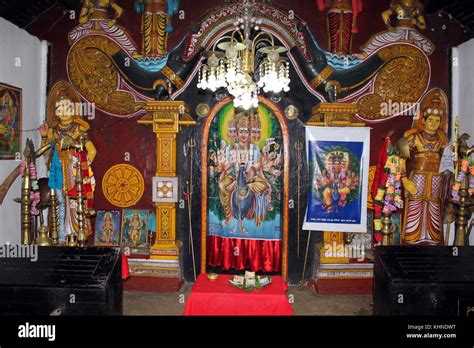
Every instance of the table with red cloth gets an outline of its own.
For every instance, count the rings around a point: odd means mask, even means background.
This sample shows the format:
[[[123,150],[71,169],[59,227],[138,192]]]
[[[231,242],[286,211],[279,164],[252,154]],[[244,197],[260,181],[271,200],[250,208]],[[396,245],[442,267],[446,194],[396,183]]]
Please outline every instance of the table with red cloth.
[[[191,316],[203,316],[207,315],[224,316],[293,316],[293,310],[285,294],[288,289],[288,286],[281,276],[271,276],[272,283],[261,289],[248,291],[235,287],[228,282],[234,276],[228,275],[220,274],[217,280],[212,281],[208,279],[207,274],[200,274],[197,279],[193,287],[184,309],[184,315]]]

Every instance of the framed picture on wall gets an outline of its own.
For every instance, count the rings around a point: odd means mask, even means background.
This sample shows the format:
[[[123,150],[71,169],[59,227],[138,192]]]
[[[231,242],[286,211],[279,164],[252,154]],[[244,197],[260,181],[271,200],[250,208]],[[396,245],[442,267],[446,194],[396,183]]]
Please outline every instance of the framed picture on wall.
[[[120,211],[112,211],[98,210],[95,223],[95,229],[94,246],[103,246],[116,247],[120,246],[120,234],[121,226]]]
[[[141,210],[127,209],[123,209],[122,214],[121,237],[121,247],[124,248],[129,247],[131,253],[142,253],[148,251],[147,238],[148,240],[147,229],[147,225],[150,211],[146,209]]]
[[[307,210],[303,226],[303,230],[363,233],[367,233],[367,205],[370,146],[370,128],[364,127],[306,127],[306,145],[310,183]]]
[[[22,89],[12,86],[6,84],[0,83],[0,159],[15,159],[21,152],[21,135],[22,113]]]

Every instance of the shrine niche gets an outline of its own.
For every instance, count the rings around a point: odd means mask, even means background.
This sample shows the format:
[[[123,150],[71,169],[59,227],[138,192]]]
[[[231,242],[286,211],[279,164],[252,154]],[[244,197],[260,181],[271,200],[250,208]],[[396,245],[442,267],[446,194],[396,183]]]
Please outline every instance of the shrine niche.
[[[201,156],[202,188],[202,246],[201,271],[205,272],[209,266],[226,270],[232,269],[282,273],[285,278],[287,270],[288,209],[285,203],[288,195],[288,152],[288,131],[281,111],[270,102],[262,98],[258,108],[249,113],[241,112],[236,114],[231,99],[216,104],[207,119],[203,135],[207,142],[203,147]]]
[[[303,1],[279,0],[217,0],[195,1],[161,0],[77,0],[74,16],[63,9],[69,1],[58,1],[30,31],[52,45],[38,79],[42,83],[41,96],[48,94],[45,116],[42,112],[44,101],[25,115],[15,134],[28,137],[27,146],[19,151],[21,159],[0,183],[0,204],[10,204],[7,192],[17,177],[22,179],[20,206],[21,242],[64,247],[118,247],[127,257],[131,276],[123,285],[127,291],[180,291],[184,282],[195,284],[178,311],[187,315],[210,313],[268,313],[239,304],[232,296],[252,297],[272,289],[278,291],[279,314],[291,315],[294,311],[285,296],[288,284],[321,294],[372,294],[377,253],[380,248],[437,248],[447,245],[461,246],[468,243],[473,180],[470,140],[456,124],[452,109],[457,111],[466,88],[452,92],[450,75],[461,61],[451,60],[450,50],[467,36],[446,13],[429,11],[429,0],[325,0]],[[0,122],[10,122],[5,100],[0,107]],[[29,87],[13,82],[27,97]],[[258,305],[272,309],[277,306],[264,300]],[[338,308],[329,306],[326,315]]]

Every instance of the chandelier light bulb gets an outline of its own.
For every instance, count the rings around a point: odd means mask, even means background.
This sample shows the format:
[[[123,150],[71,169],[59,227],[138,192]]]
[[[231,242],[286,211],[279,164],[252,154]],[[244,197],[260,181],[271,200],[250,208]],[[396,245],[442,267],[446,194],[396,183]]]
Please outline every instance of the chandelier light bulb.
[[[275,50],[271,50],[268,54],[268,59],[273,63],[277,63],[279,61],[280,57],[279,53]]]
[[[219,64],[219,59],[215,56],[217,55],[213,54],[208,58],[208,65],[211,67],[217,67]]]
[[[237,58],[238,52],[234,45],[231,45],[226,49],[225,54],[227,59],[233,60]]]

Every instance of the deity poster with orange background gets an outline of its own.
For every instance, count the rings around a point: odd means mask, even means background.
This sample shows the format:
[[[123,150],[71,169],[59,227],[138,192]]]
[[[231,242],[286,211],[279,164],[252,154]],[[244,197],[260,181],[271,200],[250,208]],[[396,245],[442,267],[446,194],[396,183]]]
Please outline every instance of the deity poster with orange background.
[[[345,232],[367,232],[367,202],[369,163],[370,135],[370,128],[354,127],[306,127],[307,154],[310,182],[311,186],[308,195],[308,204],[303,229],[307,230]]]

